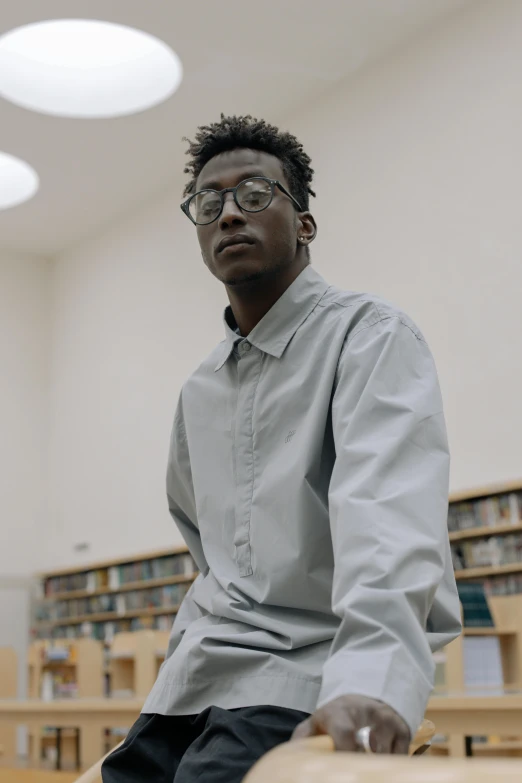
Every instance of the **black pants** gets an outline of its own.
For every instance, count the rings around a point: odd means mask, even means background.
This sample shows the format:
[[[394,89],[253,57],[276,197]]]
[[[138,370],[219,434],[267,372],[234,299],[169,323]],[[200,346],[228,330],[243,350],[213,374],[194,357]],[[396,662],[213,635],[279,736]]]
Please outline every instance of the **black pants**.
[[[275,746],[289,740],[296,725],[308,717],[308,713],[271,706],[259,706],[228,710],[212,706],[198,715],[182,716],[165,716],[153,714],[142,714],[130,731],[123,745],[107,758],[102,767],[102,783],[189,783],[239,783],[259,758]]]

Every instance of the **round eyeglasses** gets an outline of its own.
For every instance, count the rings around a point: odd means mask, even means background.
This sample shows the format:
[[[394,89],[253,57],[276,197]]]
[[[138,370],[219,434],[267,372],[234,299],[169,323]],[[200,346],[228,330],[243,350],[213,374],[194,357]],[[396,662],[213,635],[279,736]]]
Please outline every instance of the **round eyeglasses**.
[[[199,191],[191,196],[181,205],[181,209],[195,225],[207,225],[217,220],[223,210],[225,193],[232,192],[236,204],[241,210],[249,212],[259,212],[267,208],[273,200],[275,187],[279,188],[284,194],[290,198],[299,211],[303,211],[301,206],[279,181],[263,177],[253,177],[244,180],[233,188],[227,188],[220,191],[209,189]]]

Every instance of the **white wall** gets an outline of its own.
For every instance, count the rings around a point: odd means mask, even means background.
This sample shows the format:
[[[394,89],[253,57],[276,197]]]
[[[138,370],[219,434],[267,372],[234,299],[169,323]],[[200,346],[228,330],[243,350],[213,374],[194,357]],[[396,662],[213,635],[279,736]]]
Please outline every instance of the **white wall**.
[[[317,170],[317,216],[321,231],[314,250],[316,261],[326,277],[345,287],[373,291],[403,307],[421,326],[435,355],[443,390],[452,454],[451,489],[469,488],[497,481],[522,478],[521,440],[522,330],[522,245],[521,216],[522,194],[522,103],[519,96],[522,79],[522,3],[512,0],[476,4],[439,28],[371,69],[344,89],[328,96],[323,102],[292,118]]]
[[[46,261],[39,258],[2,255],[0,262],[0,646],[13,646],[20,662],[25,660],[29,631],[30,574],[40,567],[42,550],[48,525],[48,469],[49,398],[48,394],[50,337],[49,312],[50,267]],[[23,697],[26,692],[27,669],[20,664],[18,672],[18,694]],[[24,749],[24,732],[19,735],[19,751]]]
[[[22,663],[25,659],[25,652],[28,641],[28,630],[30,614],[31,576],[5,576],[0,574],[0,646],[13,646],[18,654],[17,688],[19,697],[26,694],[28,668]]]
[[[313,264],[331,282],[345,288],[372,291],[402,306],[420,324],[435,354],[444,394],[452,452],[452,490],[520,476],[520,404],[522,333],[520,310],[522,235],[520,230],[522,107],[519,97],[522,63],[518,32],[522,27],[522,4],[498,1],[475,8],[339,88],[322,102],[280,122],[299,136],[313,159],[319,198],[313,206],[321,230],[313,249]],[[193,230],[179,210],[182,178],[167,195],[104,236],[57,260],[53,276],[52,445],[52,547],[47,563],[60,565],[144,550],[180,541],[166,511],[164,476],[169,434],[175,403],[183,380],[222,337],[221,314],[226,294],[202,265]],[[89,550],[75,555],[73,547],[85,541]]]
[[[32,573],[38,566],[48,520],[48,453],[49,411],[48,407],[49,337],[49,263],[39,258],[0,256],[0,541],[0,573],[3,577]],[[2,644],[2,629],[0,625],[0,644]]]
[[[185,226],[178,217],[180,198],[170,194],[97,240],[56,261],[53,274],[52,379],[52,431],[51,536],[53,545],[47,555],[48,564],[59,566],[182,543],[167,511],[164,481],[171,425],[181,384],[221,337],[220,325],[222,288],[208,273],[195,246],[195,235],[188,220]],[[89,548],[77,554],[75,545],[89,543]]]

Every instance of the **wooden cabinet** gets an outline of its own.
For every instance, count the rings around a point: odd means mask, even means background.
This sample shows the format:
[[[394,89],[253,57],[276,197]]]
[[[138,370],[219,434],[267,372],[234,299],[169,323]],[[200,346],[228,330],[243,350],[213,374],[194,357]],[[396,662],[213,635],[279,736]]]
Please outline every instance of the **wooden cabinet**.
[[[90,639],[56,639],[33,642],[29,649],[28,663],[29,667],[29,685],[28,690],[29,698],[98,698],[104,696],[103,673],[103,643]],[[51,682],[52,688],[47,684]]]
[[[16,651],[11,647],[0,647],[0,699],[13,699],[17,698],[18,661]],[[9,762],[16,758],[17,748],[17,741],[16,728],[9,725],[3,725],[0,721],[0,763]]]
[[[145,699],[149,693],[157,677],[161,664],[165,658],[169,636],[168,632],[145,630],[141,631],[116,634],[110,649],[110,659],[111,695],[115,698],[132,696]]]

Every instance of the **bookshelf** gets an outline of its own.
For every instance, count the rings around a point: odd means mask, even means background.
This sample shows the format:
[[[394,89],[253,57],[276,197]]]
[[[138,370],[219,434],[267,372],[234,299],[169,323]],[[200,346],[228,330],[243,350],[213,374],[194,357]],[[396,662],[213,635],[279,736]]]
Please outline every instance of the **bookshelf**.
[[[103,666],[104,652],[102,642],[88,638],[72,639],[37,640],[30,645],[28,653],[28,694],[30,699],[40,699],[44,700],[86,698],[101,698],[104,694],[104,685]],[[39,731],[40,736],[38,742],[44,758],[49,762],[55,763],[60,759],[60,765],[75,768],[78,751],[78,729],[45,726],[39,730],[31,726],[28,737],[30,749],[35,743],[35,732]]]
[[[175,615],[191,583],[197,575],[196,567],[186,547],[169,550],[162,550],[140,555],[97,563],[88,566],[58,570],[39,576],[40,595],[34,608],[33,638],[68,638],[89,637],[109,642],[115,633],[148,629],[162,631],[170,630]],[[522,479],[454,493],[449,498],[448,527],[457,582],[472,580],[482,581],[489,596],[522,594]]]
[[[453,663],[449,667],[452,689],[462,690],[466,681],[474,681],[481,669],[486,682],[490,676],[504,687],[518,689],[522,688],[522,481],[493,485],[451,495],[449,504],[448,527],[455,575],[462,602],[466,595],[470,596],[477,583],[482,585],[490,613],[489,624],[475,603],[468,607],[468,622],[475,627],[464,626],[463,635],[453,646]],[[522,756],[522,738],[496,736],[473,738],[473,753],[482,756]],[[451,743],[440,743],[435,752],[448,753]],[[455,651],[460,647],[459,651],[455,662]],[[445,653],[452,652],[450,644]],[[499,658],[501,671],[497,671]]]
[[[522,479],[452,494],[449,499],[448,526],[454,568],[457,581],[472,580],[481,582],[489,596],[522,596]]]
[[[32,608],[32,635],[34,640],[29,651],[29,694],[31,698],[41,698],[45,678],[49,698],[61,698],[67,696],[85,698],[126,694],[145,698],[153,685],[166,652],[170,632],[175,615],[186,593],[197,575],[196,565],[185,546],[174,549],[154,551],[136,556],[103,561],[80,567],[57,570],[40,575],[37,579],[37,595]],[[60,746],[59,758],[64,765],[75,765],[78,757],[78,729],[46,727],[41,737],[29,734],[30,748],[37,740],[48,760],[53,761]],[[121,739],[121,730],[112,728],[105,731],[106,751],[111,750]]]
[[[156,551],[135,556],[100,562],[78,568],[63,569],[42,574],[38,578],[38,595],[33,607],[32,636],[36,639],[67,639],[90,638],[110,644],[115,634],[146,629],[170,632],[174,617],[186,593],[197,574],[196,566],[186,547]]]
[[[488,661],[488,670],[497,661],[496,676],[500,675],[501,687],[519,689],[522,685],[522,480],[500,483],[451,494],[449,499],[448,518],[448,529],[455,575],[461,598],[477,583],[482,584],[490,612],[489,627],[479,608],[474,606],[467,621],[471,626],[464,626],[462,635],[435,656],[436,672],[436,690],[461,692],[476,675],[477,660]],[[522,741],[520,737],[473,737],[473,753],[482,756],[522,756]],[[447,741],[433,744],[433,753],[446,754],[451,751],[452,737]],[[497,671],[499,657],[501,672]]]
[[[522,596],[509,595],[486,598],[493,622],[492,627],[463,627],[463,633],[443,649],[434,654],[435,670],[435,695],[459,694],[467,690],[493,695],[504,689],[518,691],[522,686]],[[494,735],[496,736],[471,736],[473,754],[480,757],[495,756],[522,756],[522,737]],[[432,745],[432,753],[436,755],[461,754],[463,736],[444,737],[437,734]],[[486,649],[466,650],[468,640],[481,642],[481,638],[486,641]],[[494,681],[498,678],[498,682],[492,682],[488,676],[479,683],[477,676],[477,662],[482,674],[495,670]],[[494,651],[488,641],[493,641]]]
[[[109,643],[116,633],[131,632],[143,629],[169,631],[178,608],[198,572],[186,546],[96,563],[78,568],[61,569],[39,576],[39,596],[33,613],[32,638],[92,638]],[[449,500],[448,527],[457,582],[480,580],[489,596],[522,595],[522,479],[452,494]]]

